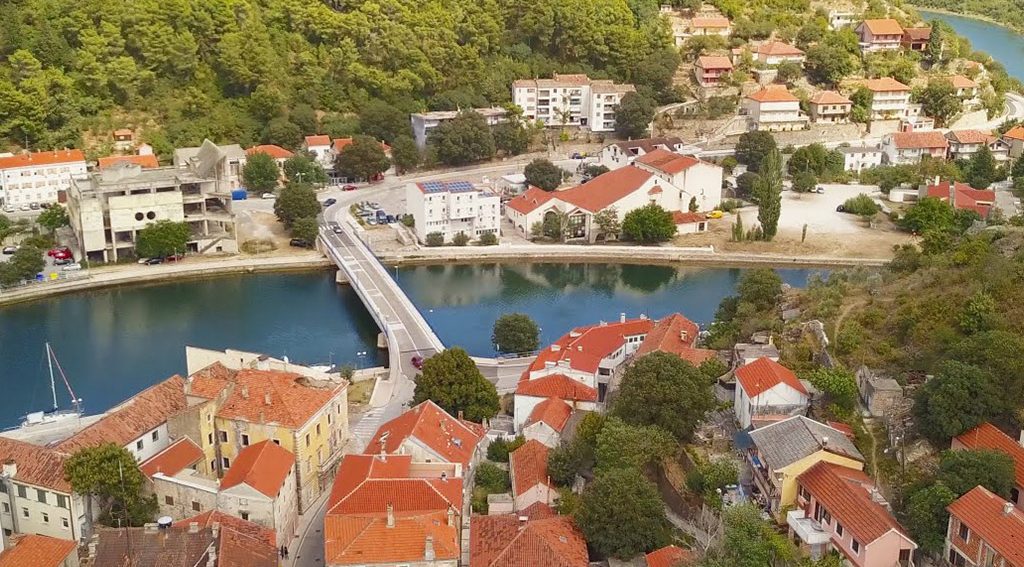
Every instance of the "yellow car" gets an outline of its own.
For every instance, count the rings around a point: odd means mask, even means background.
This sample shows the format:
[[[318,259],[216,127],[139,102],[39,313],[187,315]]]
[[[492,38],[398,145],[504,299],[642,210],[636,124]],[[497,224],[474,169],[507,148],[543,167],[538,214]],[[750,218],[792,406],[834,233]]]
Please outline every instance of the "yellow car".
[[[709,212],[705,215],[707,219],[718,219],[722,218],[724,214],[723,211],[719,210],[714,210]]]

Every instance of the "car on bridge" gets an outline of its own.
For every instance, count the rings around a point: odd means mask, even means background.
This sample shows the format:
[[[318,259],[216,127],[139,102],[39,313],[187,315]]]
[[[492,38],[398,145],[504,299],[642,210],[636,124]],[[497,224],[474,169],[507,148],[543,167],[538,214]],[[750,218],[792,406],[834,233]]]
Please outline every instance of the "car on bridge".
[[[411,362],[414,367],[418,370],[422,370],[423,366],[424,358],[418,355],[416,355],[411,358]]]

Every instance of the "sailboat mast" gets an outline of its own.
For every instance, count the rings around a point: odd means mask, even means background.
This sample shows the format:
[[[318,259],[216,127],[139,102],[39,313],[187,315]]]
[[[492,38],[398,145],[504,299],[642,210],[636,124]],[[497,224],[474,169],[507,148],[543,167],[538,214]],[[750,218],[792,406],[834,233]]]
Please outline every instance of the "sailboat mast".
[[[55,381],[53,371],[53,366],[52,361],[53,355],[49,344],[47,341],[46,346],[47,360],[48,364],[51,387],[52,400],[53,404],[53,408],[55,411],[58,407],[55,388]]]

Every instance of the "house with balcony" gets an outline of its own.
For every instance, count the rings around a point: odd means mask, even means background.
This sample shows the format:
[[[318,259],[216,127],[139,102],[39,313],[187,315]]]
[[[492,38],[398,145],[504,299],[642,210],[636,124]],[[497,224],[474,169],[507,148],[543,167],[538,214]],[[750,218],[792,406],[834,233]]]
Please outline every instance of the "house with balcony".
[[[514,81],[512,86],[513,102],[523,109],[525,119],[553,127],[574,126],[594,131],[613,131],[615,109],[622,97],[629,92],[636,92],[632,84],[617,84],[607,80],[592,80],[585,74],[556,74],[551,79],[524,79]]]
[[[871,110],[870,119],[875,120],[887,120],[900,119],[908,116],[911,93],[910,87],[890,77],[876,79],[864,80],[864,85],[872,94]]]
[[[733,65],[730,59],[724,56],[700,56],[697,61],[694,68],[695,77],[699,85],[705,88],[712,88],[721,85],[724,77],[734,69]]]
[[[913,567],[913,552],[918,546],[893,516],[889,506],[872,480],[861,470],[853,469],[823,461],[811,467],[797,478],[797,498],[795,509],[787,512],[786,520],[790,536],[804,555],[817,560],[830,550],[838,551],[845,559],[845,563],[853,567]]]
[[[856,20],[857,13],[852,11],[832,9],[828,12],[829,27],[833,30],[838,30],[845,27],[853,25]]]
[[[922,52],[926,49],[931,37],[931,27],[916,27],[914,28],[904,28],[901,43],[903,49],[910,51]]]
[[[677,47],[682,46],[689,37],[699,36],[717,35],[727,37],[731,34],[731,23],[728,18],[718,15],[699,15],[689,19],[676,19],[672,24],[674,41]]]
[[[866,169],[882,165],[883,151],[878,145],[874,146],[842,146],[837,149],[843,155],[844,161],[844,170],[858,173]]]
[[[764,131],[789,131],[806,129],[808,125],[808,116],[801,111],[799,99],[794,95],[783,85],[769,85],[747,96],[743,106],[748,116],[753,129]]]
[[[805,59],[805,55],[803,51],[790,44],[778,41],[766,41],[757,46],[755,53],[756,61],[771,68],[773,68],[784,62],[792,62],[802,65]]]
[[[1009,158],[1009,148],[1002,139],[990,133],[977,130],[956,130],[945,133],[949,144],[948,153],[949,159],[969,159],[983,147],[987,147],[998,162],[1006,162]]]
[[[899,132],[886,135],[883,139],[882,146],[885,156],[885,161],[890,164],[911,164],[920,162],[923,157],[928,156],[934,159],[945,159],[948,148],[948,141],[941,131],[924,131],[922,132]]]
[[[1020,509],[1024,511],[1024,433],[1019,441],[1014,439],[991,424],[986,422],[954,438],[951,443],[951,450],[990,450],[1005,453],[1014,460],[1014,485],[1010,491],[1010,501]]]
[[[735,370],[736,384],[734,407],[737,421],[741,429],[781,420],[806,413],[809,402],[808,391],[791,370],[769,358],[760,358]]]
[[[795,416],[754,430],[749,433],[752,443],[745,456],[752,469],[752,490],[755,501],[782,523],[787,519],[781,514],[784,507],[795,505],[797,497],[797,478],[813,466],[823,461],[851,469],[863,470],[864,458],[844,432],[827,425],[803,416]]]
[[[1009,157],[1015,159],[1024,155],[1024,126],[1018,124],[1003,134],[1002,140],[1008,148]]]
[[[848,98],[834,91],[819,91],[808,100],[810,120],[815,123],[848,123],[850,119],[850,114],[852,110],[852,101]]]
[[[28,206],[32,203],[57,203],[60,192],[68,190],[73,179],[87,173],[87,164],[83,151],[75,149],[55,150],[57,151],[27,152],[15,155],[6,154],[0,155],[0,200],[5,207],[15,207]]]
[[[888,50],[896,50],[901,48],[904,34],[904,30],[898,21],[894,19],[889,18],[885,19],[868,19],[859,24],[855,30],[859,37],[861,50],[865,53]]]
[[[946,536],[944,556],[949,565],[956,567],[1024,567],[1024,514],[1022,510],[982,486],[977,486],[946,507],[950,515]]]
[[[964,108],[968,110],[974,109],[980,106],[981,102],[979,95],[980,88],[977,82],[963,75],[956,74],[948,78],[956,91],[957,96],[961,99]]]

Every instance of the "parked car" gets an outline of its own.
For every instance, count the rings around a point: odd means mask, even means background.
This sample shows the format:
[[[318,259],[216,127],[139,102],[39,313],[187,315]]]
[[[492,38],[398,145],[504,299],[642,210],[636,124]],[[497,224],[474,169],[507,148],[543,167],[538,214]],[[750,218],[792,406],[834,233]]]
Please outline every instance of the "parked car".
[[[184,259],[184,255],[182,254],[176,254],[165,257],[164,260],[166,262],[176,262],[180,261]]]
[[[149,258],[144,261],[145,265],[158,265],[163,263],[163,259],[161,258],[156,257],[152,258]]]
[[[31,209],[31,208],[28,204],[24,204],[18,209],[23,212],[32,210]]]
[[[142,257],[137,260],[137,264],[143,265],[147,264],[147,263],[150,258],[146,257]]]
[[[375,202],[370,202],[369,205],[371,209],[377,210],[381,209],[381,205],[379,203]]]
[[[18,249],[18,247],[16,246],[5,246],[7,247],[3,247],[2,252],[3,254],[8,255],[14,254]]]
[[[261,196],[262,199],[275,199],[276,195],[273,193],[263,193]]]
[[[334,198],[329,198],[324,201],[323,206],[325,207],[329,207],[335,204],[338,201]]]
[[[721,219],[724,215],[723,211],[715,209],[705,214],[706,219]]]
[[[48,209],[52,206],[54,206],[50,203],[41,203],[40,206],[43,209]]]
[[[411,358],[411,364],[418,370],[422,370],[424,358],[418,355],[416,355]]]
[[[841,213],[846,212],[844,204],[841,204],[837,206],[836,211]]]
[[[354,185],[350,184],[346,184],[341,187],[342,191],[352,191],[357,189],[358,188]]]
[[[373,216],[369,216],[366,220],[366,223],[374,226],[378,224],[377,219],[377,218]]]
[[[298,238],[294,238],[289,241],[290,245],[295,247],[308,248],[310,247],[310,243],[303,239]]]
[[[56,258],[58,259],[54,259],[54,265],[59,265],[57,266],[66,265],[73,263],[75,261],[71,258]]]
[[[57,247],[50,249],[47,253],[48,256],[56,259],[65,258],[72,258],[72,253],[68,247]]]
[[[377,209],[376,212],[376,217],[378,221],[382,221],[386,220],[387,215],[386,214],[382,209]]]
[[[72,263],[65,265],[62,267],[62,271],[78,271],[82,269],[81,265],[77,263]]]
[[[814,191],[815,193],[819,194],[823,194],[825,191],[823,186],[817,186]]]
[[[386,216],[386,221],[389,225],[390,224],[397,222],[397,217],[394,215],[390,215],[390,214]]]
[[[30,210],[39,210],[40,206],[39,203],[35,202],[31,202],[33,203],[30,203]]]

